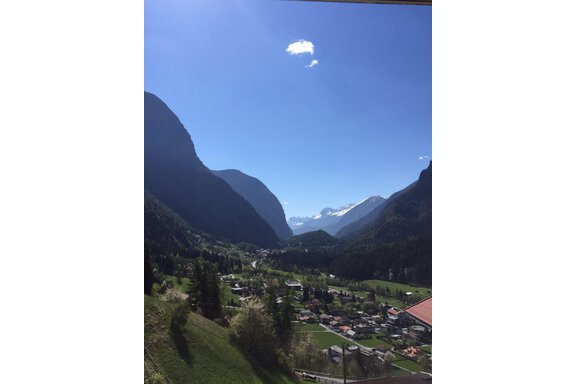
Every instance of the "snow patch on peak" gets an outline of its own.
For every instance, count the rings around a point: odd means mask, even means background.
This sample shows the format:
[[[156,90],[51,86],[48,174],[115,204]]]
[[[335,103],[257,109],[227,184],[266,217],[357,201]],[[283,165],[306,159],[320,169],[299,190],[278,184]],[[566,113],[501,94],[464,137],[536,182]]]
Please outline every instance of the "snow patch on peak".
[[[358,204],[351,203],[353,204],[348,204],[342,207],[341,207],[339,211],[333,212],[329,215],[333,216],[342,216],[344,215]]]

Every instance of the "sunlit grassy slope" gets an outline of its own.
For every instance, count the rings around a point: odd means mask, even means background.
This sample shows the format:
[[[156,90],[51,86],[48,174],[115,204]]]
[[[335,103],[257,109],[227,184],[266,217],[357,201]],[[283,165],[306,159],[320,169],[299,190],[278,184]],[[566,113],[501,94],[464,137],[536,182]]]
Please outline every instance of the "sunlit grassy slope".
[[[276,384],[292,383],[291,379],[278,372],[272,372],[253,366],[236,347],[230,344],[226,329],[205,318],[194,313],[190,314],[185,329],[185,345],[178,345],[170,334],[170,321],[174,305],[145,295],[145,383],[152,383],[269,383]]]

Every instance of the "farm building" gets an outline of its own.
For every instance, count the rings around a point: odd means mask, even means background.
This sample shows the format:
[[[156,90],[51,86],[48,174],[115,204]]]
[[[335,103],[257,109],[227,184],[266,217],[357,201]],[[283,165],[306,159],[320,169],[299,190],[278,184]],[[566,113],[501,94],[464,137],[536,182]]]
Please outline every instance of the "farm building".
[[[414,321],[415,325],[410,327],[410,336],[419,341],[425,343],[430,343],[432,336],[432,296],[404,309],[405,311]]]
[[[432,328],[432,296],[416,303],[411,306],[406,308],[404,312],[414,319],[417,324],[425,326],[431,330]]]

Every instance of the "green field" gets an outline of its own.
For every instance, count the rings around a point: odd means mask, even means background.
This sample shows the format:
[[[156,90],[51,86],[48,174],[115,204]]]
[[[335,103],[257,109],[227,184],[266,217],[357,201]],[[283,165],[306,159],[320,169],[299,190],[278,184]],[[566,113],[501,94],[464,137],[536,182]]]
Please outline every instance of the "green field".
[[[422,350],[427,353],[430,354],[432,353],[432,345],[426,345],[428,346],[421,347],[421,351]]]
[[[326,332],[325,328],[319,325],[315,324],[299,324],[294,327],[295,332]]]
[[[213,322],[194,313],[190,313],[185,329],[186,344],[177,347],[169,331],[173,308],[171,304],[149,296],[145,296],[144,325],[145,359],[144,363],[145,373],[145,383],[151,382],[166,383],[204,383],[208,384],[225,383],[243,383],[250,384],[263,383],[286,384],[294,382],[287,377],[277,372],[267,371],[251,364],[240,351],[229,342],[227,330],[219,326]]]
[[[368,292],[358,291],[350,291],[348,288],[340,286],[330,285],[328,287],[333,289],[336,290],[341,290],[350,294],[354,294],[355,296],[360,297],[364,299],[366,299],[368,295]]]
[[[326,349],[333,345],[337,345],[339,346],[344,342],[351,344],[349,341],[329,331],[323,332],[310,332],[313,336],[318,342],[321,349]]]
[[[366,284],[375,288],[379,287],[382,288],[388,287],[393,293],[397,289],[407,292],[419,293],[425,296],[432,296],[432,289],[430,288],[417,287],[404,284],[387,281],[381,280],[365,280],[360,283]]]
[[[172,283],[173,287],[183,293],[187,293],[190,288],[190,281],[187,277],[181,278],[181,284],[178,284],[177,279],[177,278],[178,277],[166,275],[168,276],[165,276],[165,280]]]
[[[388,297],[377,296],[376,298],[376,302],[379,303],[387,303],[387,304],[397,308],[402,309],[406,308],[408,305],[396,299]]]
[[[421,371],[421,367],[418,363],[398,355],[396,355],[396,359],[393,364],[409,370],[413,372],[419,372]]]

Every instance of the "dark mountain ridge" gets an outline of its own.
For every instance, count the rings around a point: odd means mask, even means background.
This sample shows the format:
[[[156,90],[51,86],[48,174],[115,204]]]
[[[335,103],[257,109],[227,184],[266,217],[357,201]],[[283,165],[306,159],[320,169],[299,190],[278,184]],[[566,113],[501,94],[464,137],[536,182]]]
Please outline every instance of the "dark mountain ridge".
[[[229,184],[235,191],[252,205],[258,213],[274,230],[277,236],[282,239],[289,239],[293,234],[286,221],[285,214],[282,205],[274,194],[258,179],[235,169],[229,169],[227,170],[211,171],[217,176],[221,178]]]
[[[311,247],[320,247],[331,246],[337,244],[338,240],[326,232],[322,230],[316,230],[318,231],[307,232],[293,237],[288,241],[288,245],[292,247],[302,247],[306,248]]]
[[[145,118],[144,125],[145,151],[145,189],[167,206],[193,227],[211,234],[227,238],[234,242],[249,242],[265,247],[276,247],[279,243],[274,231],[249,203],[237,193],[223,180],[213,174],[199,159],[190,136],[176,115],[155,95],[145,92],[144,102]]]
[[[398,193],[385,204],[374,221],[365,231],[358,234],[352,242],[365,244],[373,242],[382,243],[389,243],[406,239],[411,236],[416,236],[432,230],[432,162],[430,161],[428,168],[422,171],[417,181]]]

